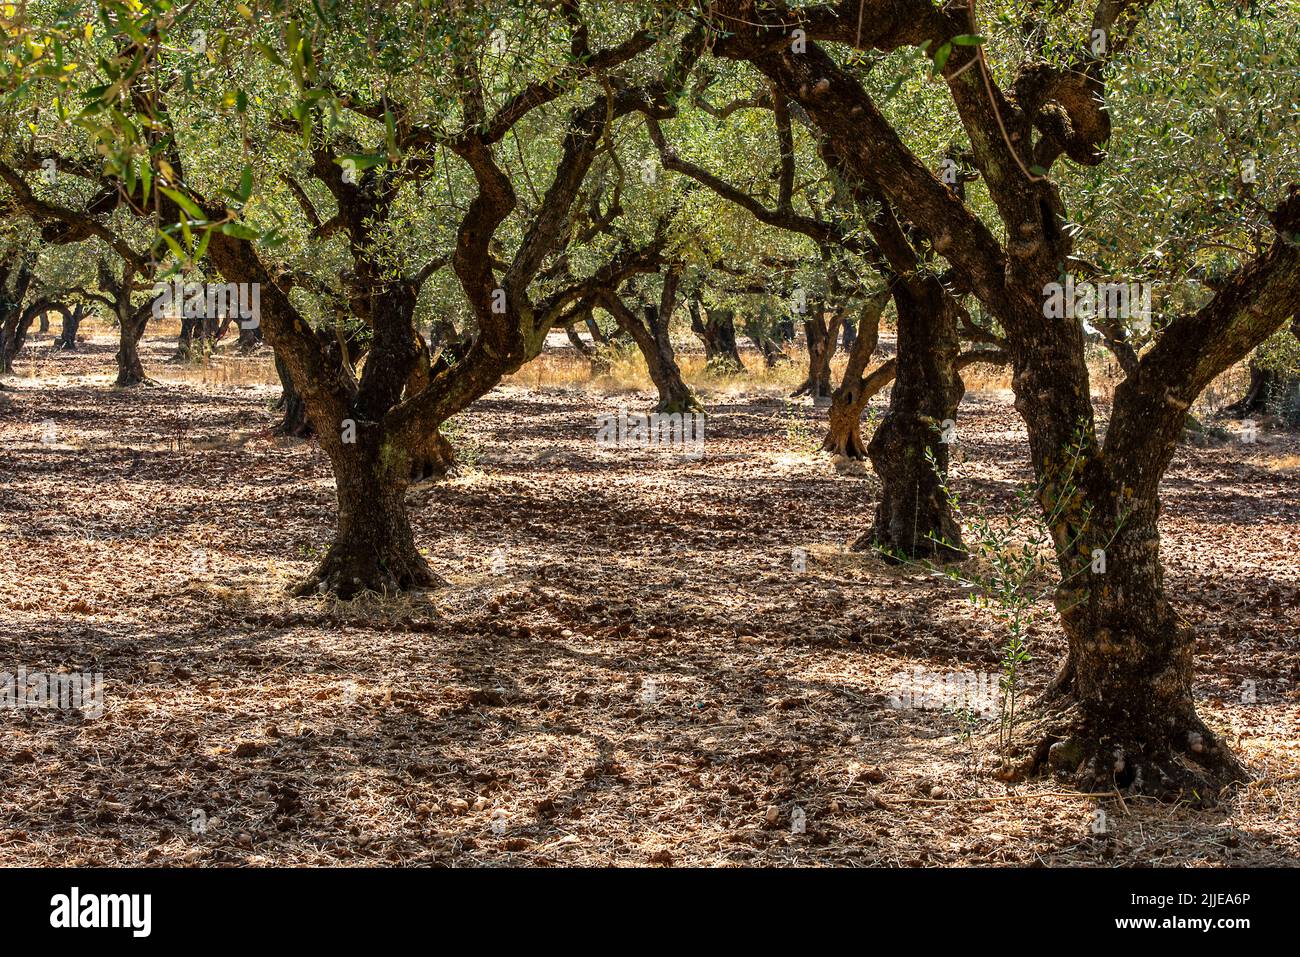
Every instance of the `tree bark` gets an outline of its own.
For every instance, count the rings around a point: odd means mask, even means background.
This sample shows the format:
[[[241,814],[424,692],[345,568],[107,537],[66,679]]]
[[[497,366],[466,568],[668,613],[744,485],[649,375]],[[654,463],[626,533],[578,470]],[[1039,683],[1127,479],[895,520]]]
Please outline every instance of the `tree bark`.
[[[1158,498],[1125,498],[1117,485],[1088,495],[1094,507],[1089,544],[1096,544],[1105,564],[1081,564],[1057,592],[1057,603],[1071,653],[1046,702],[1059,707],[1028,733],[1036,747],[1029,764],[1066,774],[1087,790],[1127,789],[1160,796],[1197,791],[1206,802],[1216,798],[1215,783],[1242,778],[1243,768],[1222,740],[1198,716],[1192,695],[1194,635],[1179,621],[1165,594],[1157,528]],[[1181,752],[1212,775],[1170,759]]]
[[[828,433],[822,444],[822,450],[855,459],[866,459],[867,451],[860,432],[861,415],[870,399],[892,380],[895,363],[891,361],[882,365],[869,376],[864,376],[871,357],[877,347],[880,321],[892,292],[887,288],[868,299],[863,305],[859,327],[840,386],[833,392],[828,418]]]
[[[734,312],[729,309],[704,308],[702,317],[699,302],[692,302],[689,306],[692,330],[705,346],[706,366],[710,372],[721,374],[736,373],[744,367],[737,348],[734,324]]]
[[[659,399],[655,411],[662,413],[702,412],[703,408],[693,391],[683,380],[668,337],[667,323],[663,318],[663,301],[660,306],[646,305],[643,320],[624,304],[617,294],[612,293],[603,297],[603,304],[623,330],[631,336],[646,361],[648,372],[658,391]],[[675,281],[670,273],[665,280],[664,302],[672,303],[674,297]]]
[[[293,438],[307,438],[313,435],[314,431],[308,418],[306,407],[292,380],[282,359],[276,355],[275,367],[282,386],[282,394],[277,407],[283,410],[284,415],[281,421],[272,430],[274,434]]]
[[[413,483],[443,478],[456,466],[455,450],[449,441],[441,434],[439,426],[434,426],[421,440],[412,444],[409,480]],[[417,331],[415,336],[418,353],[413,370],[407,380],[404,391],[405,396],[410,397],[419,394],[431,383],[434,373],[434,367],[428,344]]]
[[[819,300],[810,305],[812,315],[804,323],[808,360],[808,373],[802,385],[792,393],[792,397],[808,394],[816,400],[829,399],[832,393],[831,374],[831,362],[837,345],[840,327],[845,311],[842,307],[835,309],[830,318],[826,318],[824,304]]]
[[[34,278],[32,263],[22,260],[15,275],[13,291],[7,288],[13,260],[0,264],[0,373],[12,373],[14,361],[34,317],[23,305]]]
[[[1004,233],[1004,242],[912,153],[858,82],[812,41],[798,57],[775,41],[791,12],[778,0],[764,6],[769,24],[751,3],[723,1],[711,8],[721,21],[714,53],[755,63],[785,96],[799,103],[855,176],[874,184],[947,260],[1007,333],[1017,410],[1026,424],[1040,503],[1053,537],[1062,585],[1056,598],[1070,641],[1070,659],[1052,688],[1053,710],[1039,717],[1030,769],[1046,764],[1071,773],[1082,783],[1126,784],[1136,791],[1213,800],[1220,787],[1244,777],[1229,749],[1205,730],[1191,699],[1191,642],[1166,610],[1156,535],[1157,489],[1185,423],[1188,408],[1214,377],[1245,356],[1300,308],[1300,184],[1267,216],[1277,234],[1265,253],[1247,259],[1200,310],[1172,317],[1117,390],[1103,441],[1097,435],[1081,326],[1071,318],[1045,316],[1043,299],[1072,254],[1072,236],[1057,177],[1032,173],[1028,161],[1047,171],[1062,154],[1087,165],[1102,162],[1111,128],[1105,100],[1104,66],[1082,61],[1056,69],[1030,60],[1015,78],[1015,96],[1006,98],[974,49],[952,46],[945,79]],[[903,23],[921,25],[909,42],[934,40],[950,26],[927,4],[913,3],[903,17],[878,17],[854,28],[845,17],[839,38],[862,49],[899,41]],[[1112,548],[1126,568],[1117,578],[1091,571],[1088,555]],[[1125,5],[1101,4],[1093,24],[1104,30],[1132,11]],[[1067,494],[1065,479],[1077,462],[1081,494]]]
[[[893,294],[898,311],[898,354],[889,407],[866,451],[883,486],[871,528],[853,544],[854,550],[879,549],[887,555],[955,560],[965,557],[960,528],[953,515],[945,488],[951,439],[955,434],[955,417],[964,389],[957,367],[959,344],[952,305],[937,280],[931,277],[896,284]]]
[[[141,316],[128,315],[121,317],[119,327],[119,347],[116,357],[118,373],[115,383],[116,387],[134,387],[148,382],[140,357],[138,347],[147,325],[148,313]]]
[[[410,467],[409,456],[401,454],[376,423],[356,422],[355,442],[328,442],[336,482],[337,528],[334,540],[318,568],[293,590],[297,597],[326,592],[346,601],[367,590],[387,595],[441,583],[416,547],[404,500]]]
[[[56,349],[60,350],[75,351],[77,347],[77,338],[79,327],[84,317],[85,309],[83,303],[76,303],[72,310],[63,312],[61,331],[55,343]]]
[[[35,316],[31,310],[26,310],[19,304],[13,307],[0,324],[0,373],[12,373],[14,361],[22,348]]]

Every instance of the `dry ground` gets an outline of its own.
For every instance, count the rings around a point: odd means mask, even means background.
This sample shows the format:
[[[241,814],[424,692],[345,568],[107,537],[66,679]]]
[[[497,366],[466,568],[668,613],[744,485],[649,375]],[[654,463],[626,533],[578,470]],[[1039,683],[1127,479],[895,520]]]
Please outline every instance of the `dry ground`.
[[[1256,443],[1181,450],[1165,485],[1164,545],[1170,594],[1198,634],[1198,707],[1247,757],[1260,779],[1213,811],[1074,796],[1049,779],[1007,787],[979,769],[992,752],[950,712],[891,709],[898,671],[997,672],[1002,641],[996,622],[944,581],[844,550],[868,520],[877,484],[868,469],[840,469],[805,449],[823,413],[805,405],[790,413],[777,380],[714,387],[704,460],[598,449],[593,440],[595,417],[618,407],[645,408],[650,396],[527,369],[464,415],[459,440],[475,467],[454,480],[412,492],[417,537],[450,590],[409,598],[348,604],[285,599],[283,586],[307,572],[330,538],[333,494],[327,460],[313,444],[273,439],[266,357],[202,367],[168,365],[169,340],[147,340],[146,367],[163,385],[128,392],[111,389],[112,335],[103,331],[78,355],[48,355],[44,341],[29,345],[0,399],[0,669],[103,671],[107,712],[98,720],[52,711],[0,710],[0,864],[912,865],[999,864],[1295,865],[1300,857],[1300,598],[1296,576],[1300,523],[1300,441],[1268,432]],[[1026,479],[1024,433],[1004,391],[971,393],[963,405],[955,488],[997,510]],[[1048,616],[1034,630],[1027,684],[1041,687],[1063,649],[1059,630]],[[792,550],[807,550],[806,572],[792,570]],[[806,833],[792,833],[794,808],[806,813]],[[1243,703],[1243,682],[1254,682],[1256,702]],[[1099,805],[1108,828],[1093,833]]]

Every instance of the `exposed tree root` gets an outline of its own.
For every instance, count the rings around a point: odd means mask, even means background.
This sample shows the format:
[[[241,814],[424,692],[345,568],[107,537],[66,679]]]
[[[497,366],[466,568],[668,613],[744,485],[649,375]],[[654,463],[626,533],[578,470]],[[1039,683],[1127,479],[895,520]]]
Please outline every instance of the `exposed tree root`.
[[[674,399],[664,399],[655,407],[654,412],[661,414],[689,414],[696,413],[708,415],[695,393],[691,392],[683,397]]]
[[[1167,801],[1186,800],[1203,807],[1215,805],[1232,786],[1251,780],[1249,772],[1221,738],[1209,729],[1193,712],[1186,712],[1161,726],[1138,732],[1100,731],[1090,727],[1079,706],[1067,693],[1042,697],[1016,725],[999,775],[1009,782],[1047,773],[1083,792],[1114,791],[1128,795],[1144,795]]]
[[[346,601],[366,591],[389,595],[422,588],[445,587],[447,582],[435,574],[418,551],[400,555],[392,552],[381,556],[371,549],[336,542],[327,553],[317,569],[290,591],[296,598],[328,593]]]

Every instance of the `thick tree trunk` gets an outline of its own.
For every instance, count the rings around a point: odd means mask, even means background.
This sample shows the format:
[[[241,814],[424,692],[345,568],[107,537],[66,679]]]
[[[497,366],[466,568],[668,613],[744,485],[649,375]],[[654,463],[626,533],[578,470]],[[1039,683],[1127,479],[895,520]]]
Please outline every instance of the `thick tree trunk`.
[[[819,301],[812,306],[812,316],[804,322],[808,361],[808,372],[804,382],[791,396],[811,395],[815,401],[830,399],[832,394],[831,371],[831,361],[837,345],[840,324],[844,314],[844,309],[837,309],[828,321],[824,312],[824,305]]]
[[[659,393],[659,402],[654,411],[662,413],[702,412],[704,408],[694,393],[684,381],[674,355],[668,333],[668,324],[657,307],[650,305],[645,308],[645,319],[651,335],[644,341],[637,340],[647,364],[648,371]]]
[[[710,372],[721,374],[734,373],[744,368],[737,347],[734,323],[734,312],[729,309],[705,309],[702,318],[700,305],[694,301],[689,306],[692,330],[705,346],[706,366]]]
[[[15,306],[0,324],[0,373],[12,373],[14,360],[22,348],[33,317],[26,315],[21,306]]]
[[[950,442],[955,436],[955,417],[964,389],[957,367],[959,346],[953,309],[937,280],[930,278],[896,285],[895,300],[898,310],[898,352],[889,408],[866,450],[883,486],[871,529],[853,544],[854,550],[881,549],[887,554],[955,561],[964,557],[960,528],[954,518],[945,489]]]
[[[306,406],[296,388],[282,359],[278,355],[275,359],[275,365],[282,387],[282,394],[277,407],[284,411],[283,420],[272,429],[274,434],[293,438],[307,438],[315,434],[308,418]]]
[[[663,413],[686,412],[702,412],[703,408],[695,394],[683,380],[673,352],[668,333],[668,323],[663,317],[664,302],[670,306],[674,300],[675,281],[670,274],[666,280],[663,301],[659,306],[649,305],[644,308],[644,320],[640,319],[615,293],[604,297],[604,305],[625,332],[632,337],[645,360],[649,374],[657,389],[659,398],[655,411]]]
[[[355,443],[328,443],[335,476],[338,508],[336,537],[318,568],[293,591],[298,597],[325,592],[347,600],[366,590],[386,594],[441,584],[417,549],[404,501],[410,465],[408,456],[394,452],[394,444],[379,433],[379,427],[369,423],[356,423]]]
[[[822,449],[836,455],[857,459],[866,458],[867,451],[860,432],[861,415],[870,399],[892,380],[895,365],[893,361],[884,364],[869,376],[863,376],[878,343],[879,325],[882,314],[891,296],[891,291],[887,288],[864,302],[861,318],[860,335],[856,336],[840,386],[833,392],[828,418],[828,433],[823,442]]]
[[[987,70],[981,85],[965,52],[953,62],[948,84],[1007,237],[1004,247],[965,207],[943,195],[922,163],[907,149],[864,90],[814,43],[798,56],[770,40],[767,30],[723,26],[715,53],[754,62],[783,94],[800,105],[850,172],[878,189],[926,234],[1003,326],[1013,364],[1016,407],[1026,425],[1042,509],[1054,540],[1063,585],[1058,600],[1071,642],[1071,659],[1054,687],[1059,719],[1034,753],[1041,759],[1056,746],[1056,766],[1088,781],[1126,782],[1135,790],[1213,799],[1220,785],[1242,778],[1241,768],[1226,747],[1205,730],[1192,705],[1190,643],[1180,636],[1163,594],[1156,530],[1157,488],[1184,426],[1188,409],[1209,382],[1294,315],[1300,299],[1300,184],[1268,215],[1279,234],[1266,252],[1234,271],[1202,309],[1174,317],[1116,392],[1103,446],[1097,438],[1081,326],[1072,320],[1044,321],[1044,295],[1072,253],[1067,214],[1053,178],[1024,176],[1014,142],[1028,146],[1032,119],[1024,114],[1007,119]],[[1069,147],[1047,131],[1040,142],[1048,168],[1062,151],[1092,160],[1111,132],[1099,90],[1060,98],[1050,123],[1064,125],[1080,138]],[[1126,567],[1120,577],[1091,573],[1091,554],[1110,548]],[[1070,494],[1065,480],[1076,464],[1084,479],[1080,494]],[[748,4],[746,24],[759,16]]]
[[[77,347],[77,338],[79,327],[84,317],[84,305],[78,302],[71,311],[64,311],[60,334],[56,340],[55,347],[59,350],[75,351]]]
[[[138,347],[144,333],[147,322],[147,314],[141,318],[124,318],[119,323],[119,348],[116,356],[118,375],[114,384],[118,387],[134,387],[148,382],[139,354]]]
[[[1159,796],[1196,793],[1204,801],[1213,801],[1221,783],[1243,779],[1244,770],[1227,746],[1198,716],[1192,695],[1194,635],[1180,621],[1165,596],[1157,527],[1158,500],[1137,501],[1115,486],[1099,504],[1095,487],[1088,500],[1098,507],[1092,514],[1090,564],[1079,563],[1073,577],[1062,582],[1056,599],[1070,647],[1068,662],[1044,701],[1046,716],[1032,724],[1029,739],[1035,747],[1028,764],[1066,774],[1085,790],[1126,789]]]

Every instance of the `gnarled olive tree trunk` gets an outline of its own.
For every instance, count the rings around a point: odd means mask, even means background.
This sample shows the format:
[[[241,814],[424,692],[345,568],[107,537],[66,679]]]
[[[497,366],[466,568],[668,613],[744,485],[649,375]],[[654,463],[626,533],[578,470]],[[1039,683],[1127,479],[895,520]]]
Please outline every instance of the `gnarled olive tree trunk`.
[[[665,274],[663,293],[659,305],[649,304],[644,307],[644,320],[627,307],[615,292],[602,296],[602,304],[622,329],[634,340],[646,362],[649,374],[657,389],[659,398],[655,411],[662,413],[703,412],[703,407],[695,393],[684,381],[674,355],[669,335],[669,319],[676,301],[678,274],[671,270]]]
[[[744,368],[737,348],[733,310],[720,308],[705,308],[701,316],[702,306],[693,300],[688,307],[691,317],[691,329],[704,345],[706,357],[706,366],[710,372],[721,374],[735,373]]]
[[[147,325],[148,313],[137,315],[127,303],[127,310],[119,310],[119,345],[116,357],[118,373],[114,385],[118,387],[131,387],[147,383],[149,380],[145,373],[139,353],[139,345]]]
[[[808,394],[816,400],[830,398],[832,391],[831,361],[837,347],[840,327],[846,312],[844,307],[836,307],[827,319],[825,305],[820,299],[810,304],[810,317],[804,321],[808,360],[808,373],[803,383],[792,393],[792,397]]]
[[[77,347],[77,338],[79,327],[84,317],[85,305],[77,302],[71,310],[65,310],[62,316],[61,332],[55,341],[55,349],[60,350],[75,351]]]
[[[276,408],[283,410],[283,418],[272,430],[274,434],[297,438],[308,438],[314,433],[307,416],[306,406],[294,383],[281,357],[277,355],[275,359],[275,367],[282,386],[282,393]]]
[[[348,599],[365,590],[392,594],[409,589],[430,586],[440,582],[416,547],[404,499],[409,482],[410,460],[376,422],[354,422],[355,432],[343,432],[350,426],[342,425],[340,438],[321,442],[329,452],[335,478],[337,505],[337,525],[333,541],[316,570],[293,590],[299,596],[322,592]]]
[[[936,279],[929,278],[898,282],[893,292],[898,312],[898,349],[889,407],[866,450],[883,487],[875,511],[872,527],[852,545],[855,550],[878,548],[888,554],[954,560],[965,556],[960,527],[954,518],[945,488],[951,442],[955,439],[955,419],[964,388],[957,366],[960,345],[952,305]]]
[[[828,421],[828,432],[823,441],[822,450],[838,455],[856,459],[866,458],[867,451],[860,432],[861,415],[870,399],[892,380],[895,368],[894,360],[883,364],[869,375],[864,374],[878,343],[880,321],[892,292],[887,288],[864,301],[856,335],[840,386],[832,393]]]

